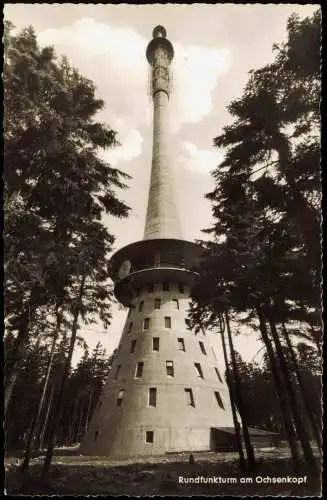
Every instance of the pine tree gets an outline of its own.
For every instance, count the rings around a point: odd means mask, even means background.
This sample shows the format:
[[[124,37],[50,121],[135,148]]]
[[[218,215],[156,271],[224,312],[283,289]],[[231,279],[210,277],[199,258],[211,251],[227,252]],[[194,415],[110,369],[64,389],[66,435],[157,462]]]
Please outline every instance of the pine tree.
[[[6,362],[6,406],[9,401],[29,337],[39,314],[54,315],[57,307],[70,315],[76,295],[75,289],[83,266],[85,273],[84,299],[79,318],[84,321],[93,321],[98,317],[106,326],[110,320],[110,307],[112,292],[108,286],[107,265],[114,237],[101,221],[104,212],[116,217],[127,217],[128,207],[116,196],[116,191],[126,187],[124,183],[128,176],[101,159],[98,151],[117,145],[116,133],[106,125],[96,121],[96,114],[104,107],[104,102],[96,97],[93,83],[79,74],[64,58],[58,61],[52,47],[39,48],[33,28],[29,27],[14,36],[8,23],[5,30],[4,86],[5,90],[4,103],[5,202],[6,222],[5,234],[6,306],[7,331],[14,335],[15,343]]]
[[[227,108],[235,122],[224,128],[222,134],[214,140],[215,145],[225,150],[225,159],[214,172],[215,189],[206,196],[211,201],[214,220],[213,226],[205,231],[211,235],[213,242],[201,242],[208,253],[199,267],[200,282],[193,292],[194,303],[191,314],[195,323],[205,311],[208,318],[224,308],[248,314],[248,318],[254,318],[265,346],[280,403],[285,426],[295,465],[299,468],[299,453],[293,426],[298,434],[308,465],[316,470],[308,434],[306,417],[300,414],[295,393],[296,382],[293,377],[291,365],[280,340],[284,323],[298,321],[307,325],[308,338],[319,346],[320,316],[320,210],[319,133],[319,91],[320,87],[319,58],[320,15],[316,14],[301,21],[293,15],[288,22],[288,39],[285,44],[274,47],[276,57],[273,63],[251,73],[241,99],[234,100]],[[301,64],[304,47],[313,54],[313,63]]]

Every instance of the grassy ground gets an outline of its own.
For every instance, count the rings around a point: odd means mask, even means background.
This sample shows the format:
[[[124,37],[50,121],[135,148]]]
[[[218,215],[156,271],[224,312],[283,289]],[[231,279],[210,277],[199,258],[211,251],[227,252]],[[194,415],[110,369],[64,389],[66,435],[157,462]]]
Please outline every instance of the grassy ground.
[[[30,471],[22,473],[19,469],[20,460],[12,456],[5,458],[6,474],[6,493],[13,495],[96,495],[127,495],[144,497],[153,495],[186,496],[200,495],[211,496],[229,495],[234,496],[256,495],[301,496],[320,496],[320,477],[313,477],[306,473],[305,469],[298,474],[292,472],[288,451],[282,448],[272,451],[257,452],[258,464],[253,474],[240,474],[236,453],[194,453],[195,464],[188,464],[189,454],[177,454],[145,459],[141,458],[113,462],[104,457],[91,457],[79,456],[76,450],[57,450],[49,476],[45,479],[41,477],[43,456],[32,459]],[[288,476],[298,483],[275,483],[258,481],[285,480]],[[198,478],[195,483],[184,483],[188,478]],[[210,478],[210,483],[204,482]]]

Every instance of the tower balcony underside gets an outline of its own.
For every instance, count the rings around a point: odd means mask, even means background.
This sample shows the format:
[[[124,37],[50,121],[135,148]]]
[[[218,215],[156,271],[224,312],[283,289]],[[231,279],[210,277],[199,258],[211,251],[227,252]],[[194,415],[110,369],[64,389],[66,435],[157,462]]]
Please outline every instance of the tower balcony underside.
[[[131,304],[136,294],[136,290],[150,284],[164,282],[182,284],[186,285],[191,288],[196,281],[198,274],[190,270],[183,268],[163,266],[157,267],[149,267],[132,272],[125,278],[118,281],[115,285],[114,292],[116,297],[124,306],[129,307]]]
[[[186,285],[191,288],[196,282],[198,274],[195,267],[203,251],[200,247],[190,242],[174,239],[152,239],[140,241],[127,246],[118,251],[111,259],[110,268],[110,275],[115,284],[114,293],[118,300],[124,305],[129,308],[138,289],[149,284],[164,282],[181,284]]]

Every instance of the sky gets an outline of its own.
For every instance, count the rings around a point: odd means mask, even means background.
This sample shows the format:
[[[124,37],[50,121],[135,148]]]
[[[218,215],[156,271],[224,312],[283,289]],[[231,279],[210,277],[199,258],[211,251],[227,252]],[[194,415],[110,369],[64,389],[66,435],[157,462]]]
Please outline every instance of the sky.
[[[158,4],[138,5],[116,4],[66,4],[4,4],[4,18],[12,22],[18,30],[30,25],[34,26],[40,46],[53,45],[58,56],[65,55],[73,66],[95,83],[97,96],[105,101],[105,107],[96,117],[117,131],[121,147],[101,153],[112,165],[130,174],[129,189],[119,195],[131,209],[131,216],[124,221],[106,217],[105,222],[116,237],[115,250],[143,238],[148,190],[150,179],[152,140],[152,105],[148,90],[148,64],[145,54],[146,46],[151,39],[153,28],[160,23],[166,28],[168,37],[174,46],[175,56],[172,64],[173,80],[173,91],[170,101],[170,137],[171,165],[175,181],[178,205],[184,238],[190,240],[205,238],[201,231],[212,223],[210,203],[203,196],[214,188],[210,172],[223,160],[223,151],[213,147],[213,141],[232,120],[226,108],[231,101],[241,96],[250,70],[259,68],[273,60],[272,45],[286,40],[286,25],[288,17],[295,11],[301,17],[310,16],[319,5],[305,4]],[[115,305],[113,309],[113,322],[105,333],[100,323],[79,331],[92,350],[99,340],[109,353],[118,345],[127,313]],[[245,360],[250,361],[261,347],[254,336],[245,334],[235,337],[236,348]],[[81,354],[81,349],[76,349],[73,360],[74,365]]]

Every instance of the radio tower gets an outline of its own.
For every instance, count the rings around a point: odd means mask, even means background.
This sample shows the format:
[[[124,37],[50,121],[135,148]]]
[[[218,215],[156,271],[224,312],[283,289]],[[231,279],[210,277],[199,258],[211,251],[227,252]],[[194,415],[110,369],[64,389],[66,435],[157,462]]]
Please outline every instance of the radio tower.
[[[146,55],[151,68],[151,90],[153,101],[153,143],[152,166],[144,238],[117,251],[111,259],[110,274],[115,284],[115,296],[129,311],[116,356],[98,404],[80,449],[83,454],[123,458],[172,452],[209,450],[217,446],[217,428],[233,429],[233,420],[229,400],[228,389],[209,338],[204,332],[196,334],[188,328],[185,320],[190,300],[190,291],[197,277],[193,267],[201,252],[195,244],[182,239],[168,152],[168,130],[167,115],[170,92],[170,64],[174,55],[173,45],[166,37],[166,30],[160,25],[153,30],[153,38],[148,45]]]

